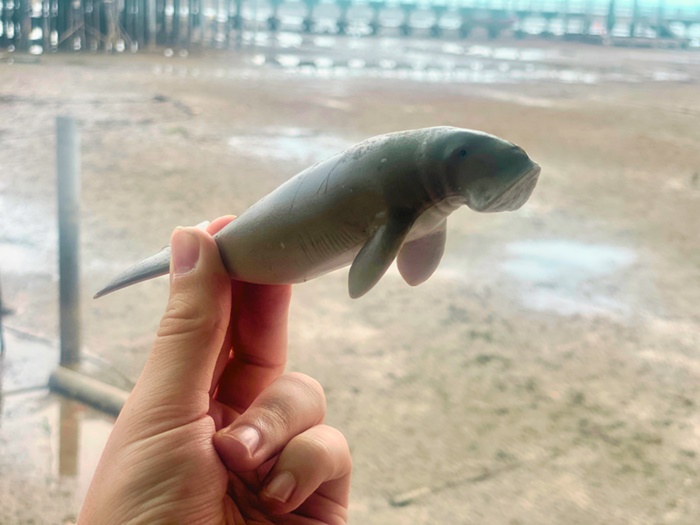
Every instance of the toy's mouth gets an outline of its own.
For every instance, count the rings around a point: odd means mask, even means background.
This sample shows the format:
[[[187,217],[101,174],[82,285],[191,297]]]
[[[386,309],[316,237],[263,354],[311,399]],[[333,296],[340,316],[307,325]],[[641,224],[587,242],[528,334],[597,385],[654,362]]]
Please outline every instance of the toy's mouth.
[[[533,167],[527,172],[516,180],[501,193],[494,198],[481,209],[478,211],[487,212],[513,211],[519,209],[529,198],[536,186],[541,169],[539,165],[533,162]]]

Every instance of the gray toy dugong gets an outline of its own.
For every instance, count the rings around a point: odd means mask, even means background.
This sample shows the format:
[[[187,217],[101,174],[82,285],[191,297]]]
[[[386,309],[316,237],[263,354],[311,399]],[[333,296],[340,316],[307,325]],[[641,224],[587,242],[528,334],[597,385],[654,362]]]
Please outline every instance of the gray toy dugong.
[[[436,269],[443,254],[446,236],[446,217],[463,204],[478,212],[512,211],[521,207],[528,200],[537,182],[541,168],[518,146],[492,135],[476,131],[450,127],[435,127],[387,134],[373,137],[304,170],[253,205],[214,236],[225,266],[233,279],[262,284],[289,284],[303,282],[352,263],[349,273],[349,294],[353,299],[362,296],[376,284],[396,257],[399,271],[408,284],[417,285],[428,279]],[[97,293],[98,297],[138,282],[169,273],[170,249],[166,249],[128,269]]]

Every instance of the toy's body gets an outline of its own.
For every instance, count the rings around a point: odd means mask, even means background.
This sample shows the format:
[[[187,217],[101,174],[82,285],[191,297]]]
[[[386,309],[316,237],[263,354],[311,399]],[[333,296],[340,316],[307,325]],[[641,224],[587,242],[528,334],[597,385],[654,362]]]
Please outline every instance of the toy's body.
[[[352,263],[349,282],[351,297],[359,297],[373,287],[397,255],[400,272],[409,284],[415,285],[427,279],[435,270],[444,250],[446,216],[464,204],[478,211],[501,211],[517,209],[527,200],[537,182],[539,167],[518,147],[499,138],[473,131],[442,127],[400,132],[372,138],[303,171],[252,206],[215,236],[224,263],[232,278],[253,283],[274,284],[302,282]],[[100,292],[97,296],[167,272],[170,255],[168,249],[128,270]]]

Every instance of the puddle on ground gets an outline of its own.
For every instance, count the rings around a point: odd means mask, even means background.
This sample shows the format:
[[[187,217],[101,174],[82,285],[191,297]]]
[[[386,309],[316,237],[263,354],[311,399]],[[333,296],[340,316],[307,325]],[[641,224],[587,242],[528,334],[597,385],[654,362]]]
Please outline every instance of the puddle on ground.
[[[8,505],[0,515],[13,517],[11,522],[42,523],[74,523],[74,518],[84,498],[104,447],[113,425],[113,418],[74,401],[43,391],[6,396],[2,400],[0,414],[0,444],[3,450],[0,460],[0,470],[3,474]],[[42,500],[36,494],[46,494],[48,490],[53,497],[50,501]],[[60,485],[60,490],[54,489]]]
[[[12,392],[30,389],[43,385],[47,385],[50,374],[55,368],[59,359],[59,352],[57,346],[36,336],[12,329],[9,325],[12,316],[4,318],[5,325],[4,330],[5,354],[0,356],[0,392]]]
[[[25,522],[48,523],[74,515],[79,508],[112,427],[114,418],[76,402],[51,393],[46,388],[50,374],[58,364],[58,344],[4,326],[5,352],[0,359],[0,470],[3,474],[0,491],[6,491],[10,508],[0,510],[0,522],[18,522],[18,515],[27,518]],[[44,502],[35,494],[46,494],[47,487],[56,487],[60,482],[60,493],[56,500]],[[4,519],[13,514],[11,521]]]
[[[518,242],[510,244],[507,249],[512,258],[504,264],[505,269],[512,275],[524,281],[535,282],[547,282],[555,284],[567,280],[581,281],[589,278],[614,272],[632,263],[635,258],[634,252],[625,248],[606,245],[594,245],[562,240],[553,240],[549,241],[532,241]]]
[[[386,37],[367,39],[346,39],[342,37],[326,36],[309,40],[282,32],[277,35],[266,33],[251,36],[251,42],[259,46],[260,53],[252,56],[251,63],[257,66],[269,66],[291,72],[309,75],[338,77],[359,76],[406,79],[429,82],[500,83],[515,83],[544,80],[563,83],[638,82],[647,80],[660,81],[683,81],[688,79],[674,72],[661,69],[623,73],[619,71],[581,65],[577,67],[561,67],[562,53],[560,49],[530,46],[523,48],[505,45],[470,44],[463,42],[443,42],[427,39],[405,39]]]
[[[522,61],[487,60],[473,59],[457,61],[448,60],[443,57],[422,56],[399,58],[340,58],[321,55],[313,57],[286,52],[253,55],[250,62],[257,66],[268,66],[303,75],[338,78],[353,77],[363,77],[408,80],[425,82],[496,83],[513,83],[544,80],[566,83],[576,83],[591,84],[606,80],[621,81],[619,73],[613,79],[604,78],[600,73],[581,69],[570,69],[541,64],[536,65]]]
[[[27,217],[50,217],[53,212],[48,206],[43,206],[39,199],[35,201],[30,201],[14,196],[0,194],[0,208],[3,212],[2,221],[0,228],[0,261],[2,261],[2,272],[6,275],[48,274],[53,277],[57,277],[56,258],[56,249],[58,236],[56,230],[55,222],[47,220],[27,221]]]
[[[525,48],[505,47],[500,47],[477,45],[472,45],[463,49],[460,54],[503,60],[516,61],[520,60],[525,61],[542,61],[560,56],[559,51],[554,49]]]
[[[18,275],[41,274],[49,274],[53,279],[57,278],[57,270],[55,258],[55,250],[51,250],[48,246],[33,244],[21,239],[9,238],[0,237],[0,260],[2,260],[2,267],[3,273],[9,276]]]
[[[622,299],[616,286],[611,287],[609,281],[603,281],[606,277],[621,271],[630,266],[636,259],[636,253],[626,248],[609,245],[588,244],[564,240],[518,241],[507,246],[507,258],[502,265],[504,271],[523,284],[522,303],[532,310],[553,312],[562,315],[626,315],[631,313],[633,307]]]
[[[351,38],[328,35],[311,37],[289,32],[270,33],[245,31],[242,35],[242,46],[253,52],[246,56],[246,67],[222,67],[209,71],[172,64],[158,65],[153,68],[153,73],[187,77],[205,77],[239,79],[256,78],[275,69],[289,75],[297,75],[315,78],[373,78],[407,80],[430,83],[511,84],[545,81],[567,84],[594,84],[608,82],[636,83],[645,81],[676,82],[692,80],[691,76],[660,65],[649,68],[601,68],[596,62],[585,64],[586,55],[572,67],[563,65],[572,63],[571,56],[564,56],[562,50],[549,47],[472,44],[415,38],[403,39],[395,37]]]
[[[335,135],[324,133],[309,129],[293,127],[283,127],[279,128],[269,128],[254,132],[234,136],[230,138],[228,144],[240,154],[276,160],[295,161],[308,164],[312,164],[331,156],[351,146],[354,142]]]

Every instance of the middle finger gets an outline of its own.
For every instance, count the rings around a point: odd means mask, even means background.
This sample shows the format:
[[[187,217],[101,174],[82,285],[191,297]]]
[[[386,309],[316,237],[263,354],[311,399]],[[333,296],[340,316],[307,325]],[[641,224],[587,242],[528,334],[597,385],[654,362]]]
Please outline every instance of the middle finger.
[[[259,395],[246,411],[241,414],[230,426],[218,432],[214,437],[214,445],[228,468],[236,473],[255,469],[280,452],[293,437],[322,422],[325,416],[326,404],[325,395],[320,384],[311,377],[298,373],[290,373],[280,377]]]

